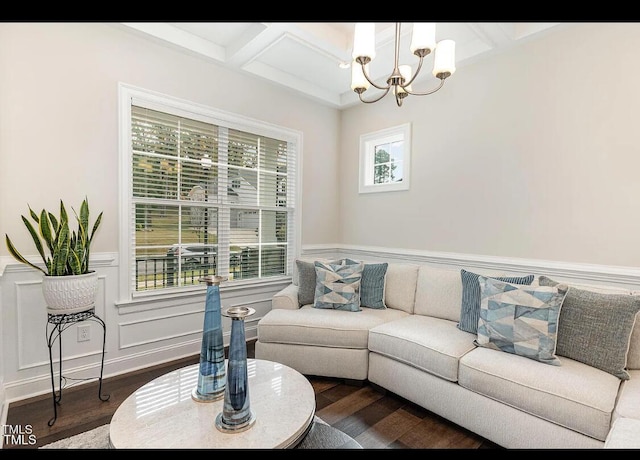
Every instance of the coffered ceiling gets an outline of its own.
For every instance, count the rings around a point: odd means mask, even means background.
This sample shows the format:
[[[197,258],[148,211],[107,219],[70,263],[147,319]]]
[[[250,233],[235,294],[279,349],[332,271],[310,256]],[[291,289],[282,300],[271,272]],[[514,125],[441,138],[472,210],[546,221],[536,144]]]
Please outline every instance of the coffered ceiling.
[[[145,22],[141,23],[120,23],[126,28],[151,39],[215,62],[228,68],[272,82],[336,108],[345,108],[357,103],[357,95],[350,89],[351,73],[349,67],[340,67],[350,64],[355,23],[341,22],[174,22]],[[436,24],[436,40],[453,39],[456,43],[456,66],[459,72],[467,64],[565,27],[571,23],[514,22],[478,23],[449,22]],[[370,65],[370,74],[382,85],[392,70],[395,50],[395,22],[376,23],[376,56]],[[409,52],[412,23],[403,23],[401,31],[400,63],[415,66],[419,60]],[[421,77],[414,82],[414,89],[424,91],[436,85],[438,81],[430,74],[434,59],[431,55],[426,58]]]

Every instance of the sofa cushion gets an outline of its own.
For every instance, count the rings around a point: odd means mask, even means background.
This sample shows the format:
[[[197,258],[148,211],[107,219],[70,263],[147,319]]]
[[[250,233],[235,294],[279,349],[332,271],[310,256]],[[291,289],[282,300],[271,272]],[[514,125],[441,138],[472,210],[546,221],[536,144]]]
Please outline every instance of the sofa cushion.
[[[372,328],[369,332],[369,350],[389,357],[455,383],[458,378],[458,362],[461,357],[475,347],[473,343],[474,335],[458,330],[455,322],[448,320],[419,315],[411,315]]]
[[[618,399],[613,416],[614,420],[621,417],[626,417],[640,419],[640,370],[629,370],[630,378],[631,379],[622,381],[619,392]]]
[[[462,285],[460,269],[453,269],[427,265],[422,265],[419,270],[416,291],[416,295],[414,313],[459,322],[460,318],[462,299]],[[504,272],[500,271],[485,269],[482,274],[493,277],[505,276]]]
[[[300,345],[257,341],[255,345],[255,358],[280,363],[290,367],[305,375],[322,376],[363,381],[367,379],[369,367],[369,349],[363,349]],[[281,382],[275,381],[278,390],[291,391],[280,386]]]
[[[415,306],[414,313],[458,322],[460,319],[460,309],[462,298],[462,287],[459,269],[449,269],[424,265],[419,270],[416,292]]]
[[[268,312],[258,323],[258,341],[265,343],[276,343],[306,345],[325,347],[337,347],[363,349],[368,348],[368,337],[369,329],[383,323],[400,318],[408,313],[392,309],[364,309],[356,313],[340,310],[318,309],[308,305],[296,310],[289,310],[279,309]],[[313,355],[308,357],[313,360]]]
[[[462,296],[460,318],[458,328],[469,333],[477,334],[477,330],[480,311],[480,286],[478,280],[479,274],[462,269],[460,273],[462,285]],[[528,275],[523,277],[515,276],[507,276],[495,277],[489,274],[482,274],[485,276],[491,276],[492,278],[516,284],[530,284],[534,279],[534,275]]]
[[[562,360],[562,366],[551,366],[519,356],[479,347],[464,355],[460,360],[459,384],[465,388],[546,420],[595,438],[603,442],[608,433],[619,387],[621,381],[609,373],[567,358]],[[489,413],[487,423],[491,423]]]
[[[629,350],[627,358],[627,370],[636,369],[640,369],[640,321],[636,317],[636,322],[633,329],[630,340]]]
[[[637,317],[631,336],[627,360],[627,369],[631,370],[633,369],[637,370],[640,369],[640,321]],[[640,291],[632,291],[626,288],[614,286],[604,286],[576,284],[571,283],[571,285],[581,289],[607,294],[619,294],[640,296]]]
[[[640,449],[640,420],[629,418],[622,418],[615,420],[605,442],[605,448],[610,449],[615,449],[636,450]]]
[[[622,379],[628,379],[629,375],[626,370],[629,345],[637,314],[640,309],[640,296],[620,294],[607,294],[581,289],[571,286],[565,299],[559,320],[557,354],[571,358],[605,371]],[[545,276],[540,276],[540,285],[553,286],[559,283]]]
[[[386,277],[385,298],[385,302],[388,308],[398,309],[408,313],[413,313],[414,309],[415,297],[419,265],[413,264],[390,263],[388,267]]]
[[[557,329],[560,310],[568,289],[567,285],[549,286],[522,286],[482,276],[478,278],[481,291],[481,304],[476,345],[518,355],[553,365],[560,365],[560,361],[556,355]]]
[[[345,259],[335,263],[325,263],[318,261],[314,262],[316,271],[316,287],[313,307],[323,309],[335,309],[353,312],[360,311],[360,290],[362,274],[364,263],[350,259]]]
[[[384,299],[386,275],[388,267],[388,263],[365,263],[362,275],[360,293],[360,299],[362,307],[381,309],[387,308]]]

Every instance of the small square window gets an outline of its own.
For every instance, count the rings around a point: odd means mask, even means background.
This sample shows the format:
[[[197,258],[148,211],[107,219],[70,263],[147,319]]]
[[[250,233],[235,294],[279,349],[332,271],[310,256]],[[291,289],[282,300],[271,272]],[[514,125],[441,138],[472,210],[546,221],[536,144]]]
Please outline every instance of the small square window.
[[[409,190],[409,185],[411,128],[409,123],[360,136],[360,166],[359,193],[384,192],[402,190]]]

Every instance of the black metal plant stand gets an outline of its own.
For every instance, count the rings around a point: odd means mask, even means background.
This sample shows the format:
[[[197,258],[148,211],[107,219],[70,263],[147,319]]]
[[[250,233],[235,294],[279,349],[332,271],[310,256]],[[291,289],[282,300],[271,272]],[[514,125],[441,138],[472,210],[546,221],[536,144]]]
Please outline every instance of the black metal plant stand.
[[[102,395],[102,386],[106,337],[106,325],[104,321],[94,313],[96,309],[92,308],[86,311],[70,314],[48,314],[47,324],[46,328],[47,332],[47,340],[49,351],[49,355],[53,404],[54,414],[53,418],[49,420],[48,425],[52,427],[57,418],[57,406],[60,402],[62,398],[63,381],[72,380],[89,380],[87,379],[74,379],[63,377],[62,370],[62,332],[72,325],[79,322],[86,321],[93,321],[98,323],[102,326],[103,332],[103,339],[100,372],[100,376],[96,377],[99,381],[98,396],[101,401],[109,401],[110,395]],[[59,346],[59,375],[58,390],[56,391],[52,350],[57,339]]]

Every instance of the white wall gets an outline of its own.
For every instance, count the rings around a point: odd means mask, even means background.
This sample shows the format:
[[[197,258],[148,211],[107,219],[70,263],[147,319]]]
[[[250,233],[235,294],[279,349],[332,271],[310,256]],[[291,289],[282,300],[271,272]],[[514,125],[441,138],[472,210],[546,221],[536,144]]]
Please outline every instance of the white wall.
[[[86,193],[93,209],[104,210],[103,226],[94,246],[95,252],[116,251],[118,230],[117,214],[118,172],[117,87],[119,81],[300,131],[303,135],[303,182],[305,187],[317,191],[303,196],[303,209],[308,210],[303,217],[303,243],[334,242],[338,236],[336,212],[337,197],[335,176],[338,142],[339,112],[304,98],[292,96],[276,86],[231,72],[205,60],[174,51],[112,24],[88,23],[0,23],[0,198],[2,206],[0,229],[11,236],[18,247],[28,246],[29,238],[19,216],[27,211],[27,202],[38,209],[56,207],[59,199],[78,206]],[[54,178],[59,185],[52,189],[44,186]],[[0,247],[0,256],[8,254],[3,243]]]
[[[339,123],[339,111],[290,94],[280,88],[225,69],[202,58],[186,55],[113,24],[89,23],[1,23],[0,28],[0,226],[0,234],[8,233],[24,255],[37,254],[19,216],[28,212],[27,203],[37,210],[56,208],[60,199],[76,208],[87,194],[92,211],[105,213],[91,252],[102,283],[96,312],[107,322],[107,356],[104,372],[108,375],[199,352],[205,294],[168,301],[118,305],[118,228],[118,82],[122,82],[303,132],[303,185],[314,193],[303,193],[302,243],[334,243],[339,237],[336,178]],[[39,273],[21,266],[11,259],[3,242],[0,246],[2,320],[1,324],[2,379],[9,401],[50,390],[47,346],[44,331],[46,316],[41,296]],[[101,330],[95,325],[90,343],[77,344],[74,328],[65,339],[66,370],[79,375],[95,372],[101,349]],[[271,296],[283,285],[275,284],[261,288],[223,291],[224,306],[247,304],[257,309],[257,315],[247,323],[247,336],[255,335],[256,321],[269,309]]]
[[[341,193],[340,208],[341,244],[422,250],[633,267],[640,266],[640,143],[638,139],[638,123],[640,59],[640,23],[596,23],[573,25],[481,62],[460,67],[437,94],[408,97],[400,109],[389,95],[379,103],[352,107],[342,113],[339,174]],[[379,194],[358,194],[358,145],[360,135],[411,121],[413,127],[411,190]],[[417,90],[427,89],[425,84],[415,85]]]

